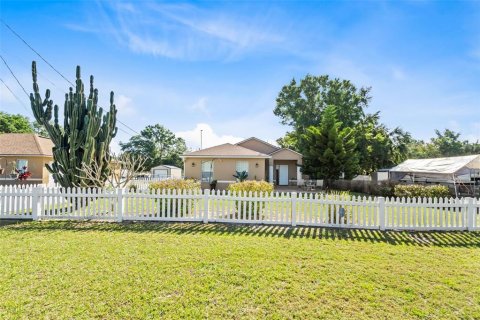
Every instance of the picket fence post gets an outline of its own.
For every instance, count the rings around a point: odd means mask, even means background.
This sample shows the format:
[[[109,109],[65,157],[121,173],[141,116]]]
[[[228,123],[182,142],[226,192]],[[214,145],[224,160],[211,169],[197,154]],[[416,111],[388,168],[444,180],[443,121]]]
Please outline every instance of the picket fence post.
[[[291,223],[292,227],[295,227],[296,225],[296,211],[297,193],[295,192],[291,192]]]
[[[204,210],[203,219],[203,223],[208,223],[209,206],[210,194],[210,190],[205,188],[203,197],[204,203]]]
[[[475,210],[474,203],[474,199],[470,197],[466,198],[465,199],[467,204],[466,208],[467,222],[467,228],[465,228],[469,231],[473,231],[474,229]]]
[[[42,213],[41,202],[40,202],[43,190],[43,188],[41,187],[36,187],[32,188],[32,219],[35,220],[40,220],[41,218]]]
[[[385,204],[385,198],[383,197],[378,197],[379,214],[379,218],[380,230],[383,231],[386,229],[386,223]]]
[[[122,188],[118,188],[117,191],[117,208],[116,213],[118,223],[123,221],[123,190]]]

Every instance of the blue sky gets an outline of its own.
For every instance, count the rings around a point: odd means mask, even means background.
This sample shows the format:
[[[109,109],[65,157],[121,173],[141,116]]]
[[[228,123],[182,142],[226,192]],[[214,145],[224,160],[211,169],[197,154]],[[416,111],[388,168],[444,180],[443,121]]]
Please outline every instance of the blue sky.
[[[160,123],[185,138],[190,149],[198,148],[200,138],[199,130],[204,129],[204,147],[254,136],[270,141],[280,138],[289,128],[281,125],[272,112],[278,91],[293,78],[300,79],[308,73],[316,75],[326,74],[351,80],[358,86],[371,86],[373,99],[368,112],[381,111],[381,120],[390,127],[400,126],[418,138],[429,139],[436,129],[450,128],[461,132],[464,138],[472,140],[480,139],[480,2],[393,2],[369,1],[329,2],[311,1],[253,2],[166,2],[70,1],[59,2],[35,1],[1,1],[0,17],[21,35],[52,64],[70,79],[74,78],[76,65],[81,65],[84,79],[93,74],[100,92],[100,101],[106,106],[109,90],[115,91],[120,120],[137,131],[149,124]],[[34,59],[38,61],[41,91],[50,87],[55,102],[62,107],[68,84],[2,25],[0,29],[0,51],[27,90],[31,91],[30,63]],[[0,110],[33,116],[0,84]],[[29,108],[28,100],[5,66],[0,65],[0,76]],[[120,125],[122,129],[115,142],[128,140],[131,131]]]

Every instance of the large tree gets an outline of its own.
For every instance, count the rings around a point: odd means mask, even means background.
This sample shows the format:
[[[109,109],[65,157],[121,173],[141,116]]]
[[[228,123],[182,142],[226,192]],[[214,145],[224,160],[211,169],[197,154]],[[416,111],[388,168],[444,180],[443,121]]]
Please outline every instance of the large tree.
[[[186,145],[183,139],[175,136],[175,134],[160,124],[150,125],[141,131],[139,135],[132,136],[129,141],[125,143],[120,142],[120,144],[122,151],[133,155],[137,155],[147,159],[144,165],[144,169],[148,170],[157,165],[164,164],[169,164],[181,167],[182,165],[182,161],[180,157],[186,150]]]
[[[342,129],[342,124],[337,117],[337,110],[335,106],[327,106],[325,110],[319,126],[309,126],[306,131],[300,138],[300,144],[303,150],[303,172],[315,178],[324,179],[327,181],[340,178],[343,172],[345,178],[352,178],[358,169],[358,159],[355,150],[356,146],[354,136],[354,131],[348,127]]]
[[[407,149],[409,158],[423,158],[444,157],[468,155],[480,153],[480,145],[478,141],[474,142],[470,142],[467,140],[461,140],[460,138],[461,134],[446,128],[444,131],[435,130],[435,137],[431,138],[429,142],[425,142],[421,140],[412,140]]]
[[[34,133],[33,129],[27,117],[19,114],[11,114],[4,112],[0,111],[0,133]]]
[[[371,88],[358,88],[349,81],[336,78],[331,80],[328,75],[316,76],[308,75],[298,83],[294,78],[289,84],[283,87],[276,100],[276,106],[273,113],[281,118],[281,123],[287,125],[292,126],[296,132],[300,134],[304,133],[305,129],[311,126],[318,126],[325,110],[330,105],[334,105],[337,109],[337,118],[342,123],[342,127],[353,127],[360,121],[371,98],[369,94]]]
[[[407,147],[411,140],[410,134],[397,127],[391,131],[384,125],[379,122],[379,112],[371,115],[366,115],[355,128],[356,151],[359,157],[359,165],[360,173],[369,174],[379,169],[391,167],[405,160],[407,156]]]

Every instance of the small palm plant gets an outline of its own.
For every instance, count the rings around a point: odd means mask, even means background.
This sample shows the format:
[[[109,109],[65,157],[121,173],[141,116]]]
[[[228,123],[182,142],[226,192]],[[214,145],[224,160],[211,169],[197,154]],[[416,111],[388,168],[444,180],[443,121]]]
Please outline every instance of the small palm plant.
[[[241,171],[243,172],[236,171],[236,174],[232,175],[240,182],[241,182],[245,181],[248,177],[248,173],[245,171]]]

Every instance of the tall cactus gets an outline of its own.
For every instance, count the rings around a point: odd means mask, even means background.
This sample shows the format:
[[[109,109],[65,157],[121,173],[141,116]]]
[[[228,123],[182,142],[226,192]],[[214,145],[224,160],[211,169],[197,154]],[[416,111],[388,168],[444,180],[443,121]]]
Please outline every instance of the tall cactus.
[[[63,127],[59,125],[59,111],[58,105],[53,105],[53,124],[52,120],[52,108],[53,102],[50,98],[50,90],[46,89],[45,100],[40,96],[37,78],[36,61],[32,62],[33,93],[30,94],[31,105],[36,121],[45,127],[54,145],[53,150],[53,156],[54,160],[51,166],[47,164],[46,168],[53,175],[54,181],[64,187],[102,187],[104,182],[111,173],[109,167],[110,158],[109,145],[117,133],[116,120],[117,109],[114,103],[114,92],[110,92],[110,110],[104,114],[102,108],[98,106],[98,90],[93,88],[93,76],[90,77],[90,90],[88,100],[84,93],[84,85],[81,79],[80,66],[76,67],[76,84],[75,93],[70,86],[69,93],[65,95]],[[89,180],[82,168],[82,164],[89,166],[96,162],[99,171],[100,181]]]

